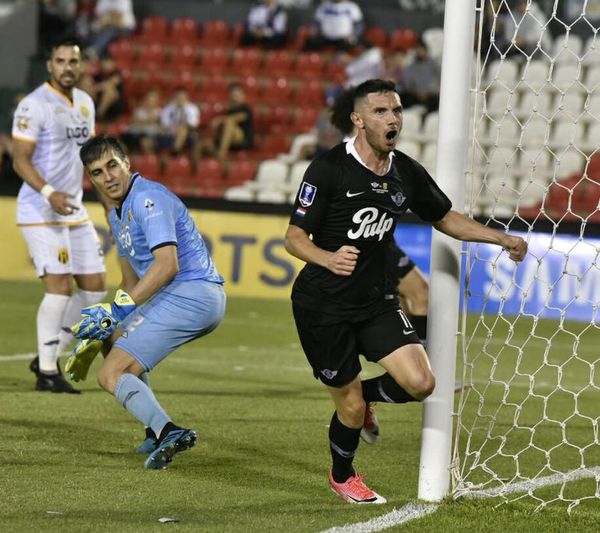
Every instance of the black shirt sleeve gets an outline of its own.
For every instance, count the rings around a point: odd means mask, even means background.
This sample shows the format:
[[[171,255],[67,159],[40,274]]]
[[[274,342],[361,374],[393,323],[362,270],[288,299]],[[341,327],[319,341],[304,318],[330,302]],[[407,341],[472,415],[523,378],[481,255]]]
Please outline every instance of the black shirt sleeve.
[[[438,186],[424,167],[416,161],[407,157],[408,162],[412,168],[411,176],[414,175],[413,186],[413,193],[409,207],[416,214],[423,220],[429,222],[438,222],[449,212],[452,207],[452,202]]]
[[[290,224],[298,226],[310,234],[314,233],[319,227],[327,212],[330,200],[334,190],[338,172],[336,168],[328,158],[322,157],[314,160],[307,169],[302,182],[297,193],[293,212],[290,219]]]

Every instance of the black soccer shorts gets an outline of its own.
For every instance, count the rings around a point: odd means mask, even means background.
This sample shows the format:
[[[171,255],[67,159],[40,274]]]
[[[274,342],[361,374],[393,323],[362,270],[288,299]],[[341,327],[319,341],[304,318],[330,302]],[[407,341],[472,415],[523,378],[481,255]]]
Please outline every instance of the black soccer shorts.
[[[412,326],[400,308],[388,310],[364,320],[354,321],[293,305],[293,312],[300,341],[306,356],[313,370],[314,376],[325,384],[334,387],[341,387],[351,382],[361,372],[360,353],[369,361],[376,362],[401,347],[410,344],[421,344]]]

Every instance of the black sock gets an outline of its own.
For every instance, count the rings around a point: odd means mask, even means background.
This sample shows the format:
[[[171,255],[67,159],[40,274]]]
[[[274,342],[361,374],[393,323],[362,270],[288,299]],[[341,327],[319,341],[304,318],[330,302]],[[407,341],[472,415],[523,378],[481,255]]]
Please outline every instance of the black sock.
[[[414,328],[418,336],[421,341],[426,342],[427,328],[427,315],[421,316],[416,316],[414,315],[410,317],[410,321]]]
[[[338,483],[342,483],[355,474],[352,464],[354,456],[358,447],[361,428],[356,429],[350,428],[341,423],[337,416],[337,412],[334,412],[329,429],[330,449],[333,463],[332,468],[332,475],[334,480]]]
[[[182,429],[171,422],[168,422],[163,428],[160,433],[160,435],[158,439],[159,442],[161,442],[169,432],[175,430],[180,429]]]
[[[149,427],[145,427],[145,434],[146,438],[150,438],[156,440],[157,440],[157,438],[153,430]]]
[[[363,397],[366,402],[373,402],[402,403],[418,401],[407,392],[399,385],[395,381],[387,372],[383,375],[367,380],[361,382],[362,386]]]

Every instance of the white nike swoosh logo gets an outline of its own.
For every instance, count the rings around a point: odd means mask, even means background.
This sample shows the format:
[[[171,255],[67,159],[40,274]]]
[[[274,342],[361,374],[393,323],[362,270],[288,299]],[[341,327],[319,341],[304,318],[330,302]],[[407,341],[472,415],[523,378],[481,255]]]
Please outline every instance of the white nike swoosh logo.
[[[347,197],[349,198],[360,195],[365,193],[365,191],[358,192],[354,193],[352,193],[349,191],[347,191],[346,194]]]
[[[404,335],[408,335],[409,334],[414,333],[414,330],[408,330],[404,329],[403,332]]]

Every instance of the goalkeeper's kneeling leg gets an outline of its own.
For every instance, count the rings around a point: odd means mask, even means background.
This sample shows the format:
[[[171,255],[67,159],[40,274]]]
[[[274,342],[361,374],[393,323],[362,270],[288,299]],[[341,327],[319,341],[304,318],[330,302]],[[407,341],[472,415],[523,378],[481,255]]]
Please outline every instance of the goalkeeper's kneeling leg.
[[[86,379],[90,366],[97,355],[101,350],[103,345],[102,341],[90,339],[85,339],[78,342],[65,365],[65,371],[73,381],[78,382]]]

